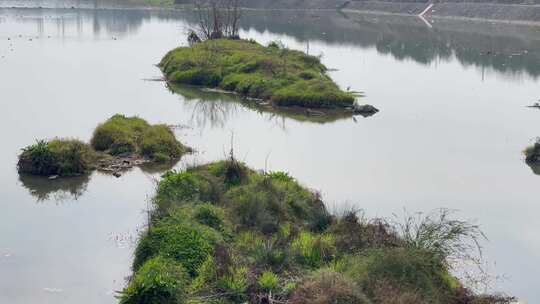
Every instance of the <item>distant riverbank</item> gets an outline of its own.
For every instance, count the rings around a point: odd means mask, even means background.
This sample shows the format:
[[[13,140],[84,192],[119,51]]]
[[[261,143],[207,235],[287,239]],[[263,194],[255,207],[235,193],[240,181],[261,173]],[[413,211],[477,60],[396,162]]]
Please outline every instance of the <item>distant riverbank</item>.
[[[514,1],[510,4],[499,1],[470,1],[442,0],[430,6],[429,1],[375,0],[330,0],[326,1],[318,0],[300,0],[293,3],[282,0],[269,1],[257,0],[240,0],[240,4],[244,9],[263,10],[334,10],[346,12],[354,12],[375,14],[417,16],[421,14],[427,19],[467,19],[528,24],[540,24],[540,1],[536,0],[530,1]],[[49,0],[37,1],[0,0],[0,8],[76,8],[99,9],[126,9],[130,8],[145,9],[183,9],[191,7],[193,0],[107,0],[85,1],[53,1]]]

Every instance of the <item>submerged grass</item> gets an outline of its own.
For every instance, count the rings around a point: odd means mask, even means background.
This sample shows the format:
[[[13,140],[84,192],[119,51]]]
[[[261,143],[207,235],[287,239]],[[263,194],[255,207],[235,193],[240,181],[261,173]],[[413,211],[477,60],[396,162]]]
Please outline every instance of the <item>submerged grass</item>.
[[[327,69],[320,61],[318,57],[307,55],[302,52],[288,49],[277,43],[273,43],[265,47],[251,40],[216,39],[202,42],[189,47],[180,47],[171,51],[164,57],[159,65],[169,82],[203,86],[232,91],[244,96],[271,101],[273,105],[288,107],[293,106],[311,108],[341,108],[354,106],[355,97],[353,93],[342,91],[330,78],[326,73]]]
[[[477,227],[448,219],[447,214],[438,218],[431,217],[415,226],[408,222],[408,230],[380,221],[365,221],[352,211],[340,216],[330,216],[317,194],[303,187],[291,176],[283,172],[265,173],[255,171],[232,159],[187,169],[185,172],[170,172],[164,175],[158,186],[148,230],[144,232],[137,248],[133,267],[134,277],[120,296],[121,300],[130,299],[129,295],[145,291],[136,278],[146,275],[145,265],[157,258],[168,259],[185,270],[188,275],[188,289],[182,278],[178,279],[178,293],[171,292],[167,286],[157,286],[156,294],[170,295],[163,303],[173,299],[177,303],[317,303],[323,304],[416,303],[473,304],[486,297],[478,297],[464,287],[451,273],[447,259],[455,255],[455,250],[469,250],[459,242],[478,235]],[[415,238],[406,232],[419,231],[422,238]],[[124,303],[151,303],[142,300]],[[452,230],[452,226],[465,228]],[[178,299],[177,294],[186,295]]]

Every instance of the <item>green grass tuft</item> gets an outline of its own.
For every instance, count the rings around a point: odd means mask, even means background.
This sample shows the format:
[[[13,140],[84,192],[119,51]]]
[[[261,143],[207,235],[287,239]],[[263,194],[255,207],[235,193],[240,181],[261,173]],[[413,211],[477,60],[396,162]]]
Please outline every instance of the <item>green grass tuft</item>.
[[[128,117],[117,114],[98,126],[95,130],[91,140],[91,144],[94,149],[98,151],[103,151],[113,155],[117,155],[127,153],[138,153],[143,156],[158,161],[163,162],[178,158],[188,150],[175,138],[174,133],[166,125],[150,125],[145,120],[138,117]]]
[[[93,150],[86,144],[78,140],[70,139],[55,139],[50,141],[39,141],[35,144],[24,148],[19,156],[18,169],[19,173],[26,173],[35,175],[52,176],[50,175],[69,176],[81,175],[91,170],[96,156]]]
[[[346,274],[350,276],[365,290],[368,295],[375,296],[369,292],[375,290],[379,282],[385,282],[393,286],[397,286],[401,289],[407,291],[414,291],[420,295],[423,299],[430,303],[450,303],[455,291],[460,285],[454,277],[449,273],[447,268],[437,257],[430,253],[425,251],[411,248],[399,247],[388,249],[370,249],[359,255],[347,258],[341,266]]]
[[[135,257],[133,267],[136,270],[143,265],[145,261],[155,256],[162,256],[176,260],[183,266],[190,275],[195,276],[198,269],[201,265],[213,252],[215,244],[219,243],[221,236],[214,229],[197,223],[191,220],[186,219],[182,212],[178,216],[172,215],[166,219],[159,222],[144,234],[135,252]]]
[[[258,280],[258,283],[261,288],[266,291],[270,291],[274,290],[278,287],[279,283],[279,276],[274,273],[270,271],[266,271],[261,274],[261,275]]]
[[[170,259],[158,256],[147,261],[135,274],[128,286],[119,294],[120,304],[176,304],[185,303],[188,280],[188,276],[180,263]]]

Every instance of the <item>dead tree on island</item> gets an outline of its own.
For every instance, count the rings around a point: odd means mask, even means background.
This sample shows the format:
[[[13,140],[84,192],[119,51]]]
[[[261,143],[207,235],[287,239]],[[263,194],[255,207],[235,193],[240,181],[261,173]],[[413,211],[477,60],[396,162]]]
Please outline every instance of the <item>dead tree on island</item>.
[[[238,0],[194,0],[194,5],[198,15],[198,22],[196,27],[191,29],[188,38],[190,44],[199,42],[205,40],[226,38],[227,39],[239,39],[239,23],[241,15]]]

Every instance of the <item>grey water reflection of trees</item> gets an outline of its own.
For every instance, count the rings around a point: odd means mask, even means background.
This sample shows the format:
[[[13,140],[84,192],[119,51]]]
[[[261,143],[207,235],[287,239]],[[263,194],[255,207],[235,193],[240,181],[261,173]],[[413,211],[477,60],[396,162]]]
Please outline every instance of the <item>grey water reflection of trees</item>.
[[[22,174],[18,176],[23,187],[27,189],[32,196],[39,202],[50,201],[61,202],[69,200],[77,200],[86,192],[88,184],[90,180],[90,175],[85,175],[67,178],[60,178],[52,180],[45,177]]]
[[[253,30],[261,33],[266,32],[290,36],[301,42],[320,41],[330,44],[357,46],[365,48],[375,48],[379,53],[388,54],[399,60],[409,59],[427,65],[437,60],[448,60],[454,57],[462,64],[492,70],[505,75],[525,74],[534,78],[540,77],[540,26],[443,19],[434,20],[431,28],[417,17],[410,17],[375,15],[329,11],[248,11],[243,14],[240,25],[243,31]],[[36,22],[36,33],[42,33],[51,27],[55,28],[59,37],[65,35],[66,29],[76,28],[79,35],[84,35],[87,28],[91,28],[94,36],[105,34],[121,37],[137,32],[144,23],[154,18],[161,21],[174,21],[182,23],[187,27],[196,24],[198,20],[196,12],[187,10],[168,11],[164,10],[157,11],[130,9],[104,9],[110,7],[126,7],[129,2],[124,0],[108,1],[79,1],[61,1],[68,3],[77,2],[76,6],[82,9],[57,8],[53,9],[8,9],[2,15],[25,16],[17,22]]]
[[[141,10],[101,9],[66,9],[62,8],[42,9],[12,8],[14,9],[0,9],[4,16],[10,17],[17,22],[28,23],[35,23],[35,35],[39,36],[50,35],[57,37],[64,38],[71,36],[80,37],[91,32],[92,35],[97,36],[104,34],[119,37],[135,33],[139,30],[143,23],[151,18],[151,12]]]
[[[280,12],[251,12],[243,17],[241,25],[244,30],[266,31],[291,36],[300,41],[320,41],[331,44],[350,45],[376,49],[379,53],[388,54],[399,60],[410,59],[423,64],[428,64],[437,60],[455,58],[464,65],[471,65],[483,68],[491,68],[499,73],[506,74],[525,73],[534,78],[540,77],[540,27],[536,26],[470,21],[437,19],[431,28],[418,18],[412,17],[391,16],[348,13],[308,11]]]
[[[37,202],[54,201],[52,202],[59,203],[69,201],[75,201],[82,197],[87,190],[90,181],[94,174],[104,174],[97,172],[95,173],[72,177],[63,177],[54,179],[50,179],[47,177],[24,174],[19,174],[19,180],[22,186],[29,191],[30,195],[34,197]],[[172,169],[177,165],[180,159],[176,159],[176,160],[169,162],[157,164],[145,164],[139,167],[142,172],[153,175],[156,174],[160,174]]]
[[[248,109],[258,113],[269,121],[273,121],[284,129],[286,119],[291,119],[300,122],[315,123],[322,124],[344,119],[352,119],[352,115],[339,110],[319,110],[325,115],[306,115],[306,109],[300,108],[278,108],[265,105],[259,105],[258,103],[244,99],[234,94],[205,89],[193,86],[168,83],[167,86],[172,92],[183,96],[186,105],[190,106],[192,111],[191,123],[195,123],[198,127],[204,127],[209,126],[213,128],[218,127],[224,127],[227,121],[239,113],[243,109]]]
[[[240,111],[238,98],[230,94],[225,94],[217,92],[204,90],[193,86],[183,85],[168,83],[167,88],[172,92],[183,96],[186,105],[190,106],[192,111],[190,120],[190,124],[196,124],[197,127],[202,127],[209,126],[213,128],[219,127],[217,128],[223,127],[229,119]]]

